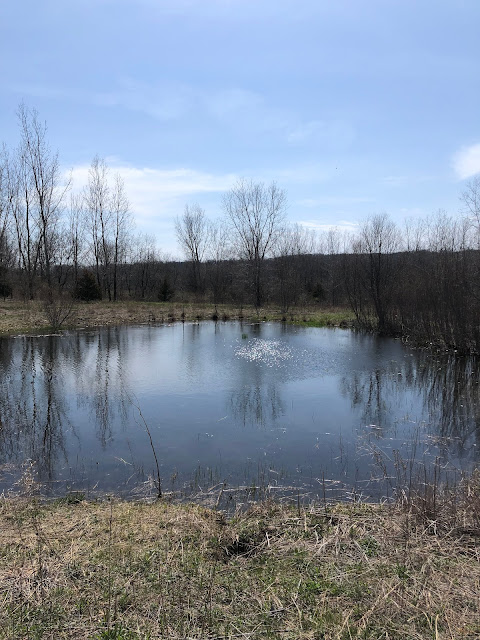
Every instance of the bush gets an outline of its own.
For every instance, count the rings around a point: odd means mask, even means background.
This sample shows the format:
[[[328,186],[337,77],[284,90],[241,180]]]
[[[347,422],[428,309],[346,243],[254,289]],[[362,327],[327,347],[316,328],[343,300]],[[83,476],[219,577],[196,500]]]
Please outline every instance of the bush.
[[[84,301],[90,301],[101,300],[102,294],[94,275],[91,271],[84,271],[77,283],[74,293],[74,298]]]
[[[8,284],[4,282],[0,282],[0,297],[6,298],[7,297],[11,297],[12,295],[12,287]]]
[[[170,285],[166,277],[165,277],[159,291],[158,296],[159,301],[167,302],[171,300],[174,294],[174,289]]]

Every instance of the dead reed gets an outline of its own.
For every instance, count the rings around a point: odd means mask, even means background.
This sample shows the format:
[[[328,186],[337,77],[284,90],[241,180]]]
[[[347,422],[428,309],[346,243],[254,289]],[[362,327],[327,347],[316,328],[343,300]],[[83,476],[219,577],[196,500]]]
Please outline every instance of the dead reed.
[[[194,639],[261,638],[321,639],[379,638],[392,639],[472,639],[480,636],[480,473],[462,479],[456,487],[413,489],[408,499],[382,505],[352,504],[293,506],[266,501],[228,518],[215,510],[196,505],[176,505],[158,501],[152,504],[114,501],[93,502],[62,500],[42,504],[35,498],[2,498],[0,506],[0,638]]]

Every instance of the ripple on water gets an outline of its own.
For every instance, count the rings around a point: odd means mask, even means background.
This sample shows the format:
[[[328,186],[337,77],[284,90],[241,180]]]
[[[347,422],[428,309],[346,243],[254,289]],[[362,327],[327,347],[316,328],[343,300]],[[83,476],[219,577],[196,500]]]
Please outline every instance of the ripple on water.
[[[288,361],[292,360],[294,354],[292,349],[284,342],[277,340],[255,338],[235,348],[235,355],[248,361],[261,363],[271,367],[279,366]]]

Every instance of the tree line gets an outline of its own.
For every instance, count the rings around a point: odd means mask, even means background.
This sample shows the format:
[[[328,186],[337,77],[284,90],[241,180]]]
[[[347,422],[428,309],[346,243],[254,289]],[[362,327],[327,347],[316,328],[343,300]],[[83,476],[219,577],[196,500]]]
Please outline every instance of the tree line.
[[[477,324],[480,307],[480,176],[472,180],[461,195],[462,211],[454,217],[444,212],[399,227],[385,214],[372,215],[353,234],[334,229],[321,233],[287,221],[287,193],[274,182],[267,184],[241,178],[222,198],[222,218],[213,221],[197,203],[189,203],[175,221],[176,236],[185,260],[175,260],[161,253],[154,237],[135,233],[132,213],[122,178],[110,171],[105,161],[96,155],[89,168],[87,184],[81,192],[74,192],[61,171],[57,152],[52,152],[47,139],[47,128],[36,112],[22,105],[18,109],[19,143],[13,150],[3,146],[0,155],[0,295],[30,300],[59,298],[170,301],[201,301],[260,307],[269,304],[277,305],[285,315],[298,305],[351,306],[359,327],[384,334],[406,337],[415,342],[439,344],[466,354],[480,351],[480,328]]]

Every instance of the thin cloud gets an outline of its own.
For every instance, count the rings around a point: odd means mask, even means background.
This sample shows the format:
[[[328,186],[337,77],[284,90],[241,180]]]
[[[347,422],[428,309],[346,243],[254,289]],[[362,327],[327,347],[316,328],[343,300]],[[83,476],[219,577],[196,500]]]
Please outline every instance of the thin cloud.
[[[234,174],[216,175],[185,168],[174,169],[138,168],[118,163],[109,164],[112,173],[119,173],[125,182],[125,189],[131,205],[131,209],[137,219],[144,223],[163,218],[172,218],[182,210],[186,201],[202,194],[225,192],[238,179]],[[88,182],[89,165],[79,165],[74,167],[71,173],[75,191],[82,189]]]
[[[325,128],[325,123],[318,121],[311,121],[302,124],[297,127],[290,132],[287,136],[287,141],[294,144],[303,142],[322,133]]]
[[[345,220],[341,220],[334,223],[321,223],[317,221],[309,220],[304,221],[300,221],[299,224],[309,229],[316,231],[323,232],[327,232],[331,230],[335,230],[353,232],[358,231],[359,223],[351,221]]]
[[[353,127],[350,123],[337,120],[328,121],[312,120],[310,121],[302,122],[287,130],[286,138],[288,143],[292,145],[298,145],[307,144],[313,142],[321,142],[333,148],[345,148],[351,145],[355,137],[355,131]]]
[[[454,154],[452,164],[454,170],[459,180],[463,180],[471,177],[479,173],[480,173],[480,143],[469,146],[464,146]]]

